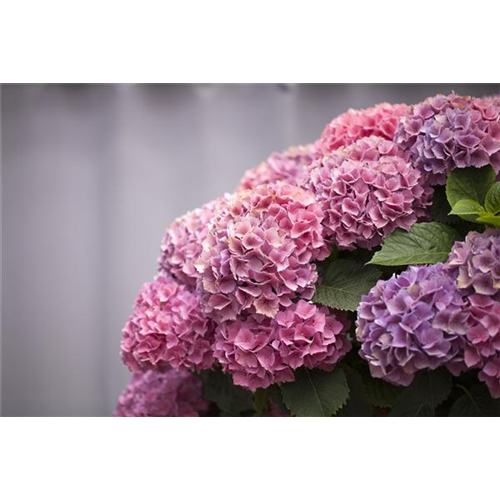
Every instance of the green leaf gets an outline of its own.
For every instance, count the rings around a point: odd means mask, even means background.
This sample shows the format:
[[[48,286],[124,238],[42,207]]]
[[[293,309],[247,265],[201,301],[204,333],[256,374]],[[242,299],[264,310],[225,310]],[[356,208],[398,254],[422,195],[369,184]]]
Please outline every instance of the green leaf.
[[[437,222],[429,222],[427,223],[419,223],[412,226],[409,232],[398,230],[388,236],[382,246],[381,250],[375,253],[369,264],[377,264],[387,266],[395,266],[417,264],[430,264],[439,262],[443,262],[447,259],[452,246],[456,240],[460,239],[460,234],[454,229],[444,224]]]
[[[283,396],[280,387],[277,385],[273,385],[266,389],[268,397],[268,407],[272,403],[277,406],[278,410],[283,414],[289,414],[288,410],[283,401]]]
[[[327,306],[336,309],[352,311],[356,310],[363,295],[369,292],[381,276],[381,272],[375,268],[368,268],[358,262],[345,259],[338,259],[330,264],[327,269],[324,276],[323,282],[317,286],[315,294],[313,298],[313,302]]]
[[[450,225],[456,225],[460,223],[461,219],[456,216],[450,216],[449,214],[451,207],[447,199],[445,190],[445,186],[436,186],[434,189],[434,193],[432,198],[431,215],[433,220],[439,222],[444,223]]]
[[[500,213],[500,182],[497,182],[488,190],[485,201],[485,207],[488,212],[494,215]]]
[[[365,385],[371,405],[382,408],[391,408],[402,391],[402,387],[395,386],[381,379],[374,378],[370,377],[365,380]]]
[[[482,215],[486,213],[485,209],[480,204],[473,200],[469,199],[462,199],[455,204],[450,212],[450,215],[457,215],[461,216],[468,215]]]
[[[418,374],[410,385],[402,391],[395,403],[389,416],[433,416],[435,408],[447,399],[452,389],[452,379],[450,373],[444,369],[433,370],[427,370]]]
[[[463,169],[454,169],[448,176],[446,187],[446,194],[451,207],[454,207],[455,204],[462,199],[472,199],[484,207],[486,195],[491,186],[495,183],[496,174],[491,166],[486,166],[481,168],[471,167]]]
[[[259,416],[262,416],[268,408],[268,390],[260,388],[255,391],[254,396],[254,400],[253,405],[256,412]]]
[[[284,403],[294,416],[303,417],[329,417],[333,415],[341,408],[345,405],[349,396],[349,389],[345,375],[341,368],[337,368],[331,373],[318,370],[309,370],[304,367],[295,372],[295,381],[281,386]]]
[[[346,375],[349,391],[349,398],[346,404],[336,415],[338,417],[364,417],[371,416],[372,412],[372,407],[361,375],[356,371],[348,366],[344,366],[343,369]]]
[[[446,224],[456,229],[464,238],[470,231],[477,230],[477,226],[475,226],[475,221],[467,221],[456,215],[449,215],[451,208],[446,196],[446,190],[445,186],[435,186],[432,200],[431,213],[432,220]]]
[[[479,222],[491,225],[495,227],[500,227],[500,216],[494,216],[489,214],[478,217],[475,222]]]
[[[215,403],[221,411],[227,416],[238,416],[241,412],[248,411],[253,409],[253,396],[251,392],[240,387],[234,385],[230,376],[225,374],[220,370],[207,372],[207,371],[202,372],[201,377],[204,383],[203,389],[205,398]]]
[[[464,391],[464,395],[457,399],[451,407],[449,417],[484,417],[500,416],[500,403],[492,399],[487,388],[484,384],[479,384],[474,386],[470,390],[460,386]]]

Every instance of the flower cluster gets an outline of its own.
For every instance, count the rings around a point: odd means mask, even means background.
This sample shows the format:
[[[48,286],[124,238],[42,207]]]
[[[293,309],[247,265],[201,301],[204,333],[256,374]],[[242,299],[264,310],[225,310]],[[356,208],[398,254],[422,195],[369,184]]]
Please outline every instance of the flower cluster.
[[[136,300],[133,312],[123,331],[121,346],[121,357],[131,370],[139,370],[155,368],[162,370],[168,367],[202,370],[210,368],[213,364],[212,347],[214,330],[212,323],[201,311],[199,294],[195,291],[191,291],[184,285],[167,276],[158,276],[154,281],[147,283],[142,287]]]
[[[256,167],[247,171],[240,182],[237,191],[252,189],[258,186],[281,181],[292,185],[301,186],[307,179],[307,167],[318,157],[313,143],[305,146],[291,147],[283,153],[273,153],[267,160]]]
[[[292,300],[300,294],[302,298],[311,299],[318,276],[314,261],[324,259],[328,253],[322,234],[322,213],[312,194],[303,189],[282,183],[257,186],[254,190],[243,191],[219,203],[207,236],[203,243],[203,250],[195,266],[201,276],[200,282],[203,292],[202,297],[207,313],[213,315],[217,321],[235,320],[237,315],[245,311],[274,317],[279,310],[291,306]]]
[[[480,99],[452,94],[447,96],[439,95],[427,99],[423,102],[413,106],[409,114],[402,117],[396,133],[396,141],[403,149],[408,151],[414,166],[424,172],[430,184],[445,184],[446,174],[455,168],[462,168],[471,166],[480,167],[490,164],[500,172],[500,103],[496,98]]]
[[[426,216],[432,192],[424,187],[420,172],[412,167],[399,153],[397,147],[390,141],[372,138],[359,141],[348,148],[339,150],[313,163],[310,169],[309,187],[314,194],[324,213],[325,239],[343,249],[353,249],[357,247],[371,249],[380,244],[385,237],[397,228],[408,229],[420,218]]]
[[[379,281],[369,294],[364,296],[358,310],[357,328],[356,333],[358,340],[362,343],[360,354],[369,364],[372,375],[402,386],[409,385],[418,371],[427,368],[434,369],[440,366],[447,366],[451,371],[458,372],[463,366],[464,336],[466,332],[467,313],[462,295],[457,289],[451,276],[447,273],[443,263],[429,266],[411,267],[399,275],[385,281]]]
[[[327,125],[322,134],[321,138],[317,141],[315,145],[317,149],[321,154],[325,155],[341,147],[347,146],[364,137],[375,136],[380,136],[390,140],[394,139],[394,135],[399,121],[401,117],[408,113],[408,106],[404,104],[395,104],[383,103],[376,106],[362,110],[351,110],[339,116]]]
[[[447,262],[447,266],[456,281],[458,289],[464,292],[466,296],[467,308],[470,312],[467,324],[465,356],[466,367],[481,367],[480,379],[486,381],[493,395],[500,398],[500,370],[495,371],[500,365],[500,230],[488,230],[483,233],[470,232],[465,241],[455,243]]]
[[[179,370],[169,369],[163,372],[153,371],[135,372],[128,385],[120,396],[114,415],[118,417],[196,417],[207,410],[209,404],[202,399],[202,390],[201,381],[186,370]]]
[[[179,218],[167,229],[161,244],[161,255],[158,262],[160,272],[167,275],[171,275],[181,282],[195,287],[198,274],[195,268],[195,263],[202,251],[202,242],[206,236],[208,229],[208,225],[213,215],[215,203],[211,202],[198,209],[194,210]]]
[[[500,291],[500,230],[496,229],[489,229],[482,233],[470,232],[467,236],[465,242],[459,242],[455,243],[451,251],[447,266],[455,272],[457,279],[457,286],[461,289],[476,294],[488,296],[496,296]]]
[[[265,388],[274,383],[294,381],[293,371],[302,366],[330,371],[335,365],[349,350],[351,346],[346,334],[349,324],[345,316],[339,313],[333,314],[325,307],[318,307],[300,299],[299,302],[278,313],[274,319],[259,315],[249,315],[242,319],[223,323],[217,327],[214,354],[224,370],[232,375],[234,383],[253,390],[261,387]]]

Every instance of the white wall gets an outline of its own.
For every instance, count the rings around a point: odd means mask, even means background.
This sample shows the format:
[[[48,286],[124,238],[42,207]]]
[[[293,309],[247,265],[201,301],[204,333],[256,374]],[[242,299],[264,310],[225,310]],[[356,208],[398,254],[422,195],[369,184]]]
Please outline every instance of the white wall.
[[[234,188],[244,170],[263,160],[270,152],[316,139],[329,119],[351,107],[365,107],[386,100],[393,102],[416,102],[441,90],[479,95],[500,92],[499,85],[372,85],[231,85],[99,86],[9,85],[2,88],[3,166],[3,297],[2,394],[4,415],[109,415],[129,375],[118,357],[121,329],[130,311],[138,288],[155,274],[159,245],[165,226],[179,215]]]

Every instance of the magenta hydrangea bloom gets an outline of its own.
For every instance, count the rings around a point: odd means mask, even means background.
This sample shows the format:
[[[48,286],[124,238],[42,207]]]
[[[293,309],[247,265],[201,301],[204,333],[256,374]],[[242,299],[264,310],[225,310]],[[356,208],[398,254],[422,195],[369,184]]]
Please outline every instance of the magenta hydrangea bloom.
[[[419,218],[426,217],[431,201],[432,190],[423,186],[421,173],[401,157],[383,155],[383,151],[394,152],[389,141],[366,141],[336,152],[317,161],[311,166],[308,187],[314,194],[324,213],[325,239],[342,249],[353,249],[357,247],[371,249],[379,245],[386,236],[398,228],[408,230]],[[375,160],[360,160],[350,159],[351,154],[355,158],[375,158]]]
[[[493,398],[500,398],[500,355],[497,355],[486,362],[484,366],[479,373],[478,377],[481,381],[485,382]]]
[[[439,95],[427,99],[421,103],[413,106],[410,113],[402,118],[394,139],[403,149],[408,151],[414,166],[424,172],[431,185],[446,183],[446,174],[456,168],[463,168],[471,166],[480,167],[491,164],[498,173],[500,169],[500,103],[493,98],[481,99],[451,94],[447,96]]]
[[[305,146],[291,147],[283,153],[273,153],[267,160],[256,167],[247,171],[240,182],[237,191],[252,189],[258,186],[282,181],[292,185],[300,186],[307,180],[307,167],[318,157],[313,143]]]
[[[312,298],[318,275],[314,261],[326,258],[328,252],[322,233],[322,213],[311,192],[283,183],[262,186],[233,195],[218,204],[196,266],[201,275],[200,286],[203,291],[203,301],[207,312],[218,321],[234,320],[238,314],[244,311],[274,317],[280,308],[287,308],[298,295],[306,299]]]
[[[202,399],[202,382],[185,370],[169,369],[163,372],[150,370],[143,372],[135,372],[126,388],[121,395],[114,413],[114,417],[197,417],[208,409],[208,402]]]
[[[132,371],[155,368],[161,370],[169,367],[178,368],[182,367],[199,370],[211,368],[213,363],[212,348],[214,331],[212,322],[202,313],[199,293],[191,290],[169,277],[160,275],[153,281],[143,285],[136,300],[133,312],[124,328],[121,344],[121,357]]]
[[[239,385],[254,391],[259,388],[266,388],[275,383],[290,382],[294,380],[293,371],[283,361],[273,343],[275,339],[274,332],[274,323],[270,318],[256,314],[252,314],[240,320],[221,323],[216,329],[216,338],[214,346],[214,356],[221,365],[224,372],[231,374],[235,385]]]
[[[160,273],[173,275],[179,281],[189,285],[195,286],[198,275],[194,265],[202,250],[202,242],[206,236],[208,231],[208,226],[213,214],[215,202],[210,202],[202,207],[194,210],[179,218],[167,229],[161,244],[161,255],[158,261]]]
[[[351,348],[351,344],[347,337],[346,333],[351,324],[346,315],[340,312],[333,313],[323,306],[317,306],[301,300],[296,304],[294,304],[285,311],[279,312],[276,316],[276,334],[280,344],[279,351],[281,357],[285,363],[295,370],[303,366],[313,369],[317,368],[327,371],[332,370],[337,363]]]
[[[465,361],[468,367],[482,366],[488,357],[495,355],[500,352],[500,229],[490,229],[482,233],[472,232],[467,235],[465,242],[457,242],[453,247],[446,265],[456,280],[458,289],[464,291],[466,295],[467,306],[470,313],[467,326],[467,341]]]
[[[362,110],[355,110],[351,109],[347,112],[339,116],[327,125],[323,132],[321,137],[315,144],[317,151],[324,156],[339,148],[347,146],[362,138],[372,136],[379,136],[390,140],[394,139],[395,132],[399,121],[401,117],[408,113],[409,107],[404,104],[395,104],[384,103]]]
[[[463,367],[463,356],[467,319],[464,300],[461,294],[456,288],[454,279],[447,273],[443,263],[430,266],[412,266],[399,275],[385,281],[379,281],[369,294],[363,297],[358,312],[356,336],[361,343],[360,355],[368,362],[372,376],[384,379],[394,384],[406,386],[410,384],[416,372],[426,368],[435,369],[441,366],[445,366],[456,375]]]
[[[217,327],[214,355],[221,365],[224,371],[232,375],[234,383],[252,390],[263,388],[275,383],[289,382],[294,380],[293,371],[302,366],[330,371],[343,356],[350,350],[351,346],[346,334],[349,324],[345,316],[339,313],[332,313],[325,307],[320,307],[301,300],[284,311],[279,312],[274,319],[259,315],[250,315],[238,320],[223,323]]]

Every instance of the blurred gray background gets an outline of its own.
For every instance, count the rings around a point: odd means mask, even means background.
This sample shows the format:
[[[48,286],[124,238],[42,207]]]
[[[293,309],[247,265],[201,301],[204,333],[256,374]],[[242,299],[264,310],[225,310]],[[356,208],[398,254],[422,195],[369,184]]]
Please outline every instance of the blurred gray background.
[[[2,90],[2,286],[3,290],[2,341],[2,411],[4,416],[109,416],[129,376],[118,355],[121,332],[140,285],[154,276],[161,238],[166,226],[176,217],[234,188],[244,171],[265,159],[272,152],[317,139],[328,120],[351,107],[362,108],[384,101],[414,103],[438,92],[482,95],[500,92],[500,85],[453,84],[427,85],[266,85],[3,85]]]

